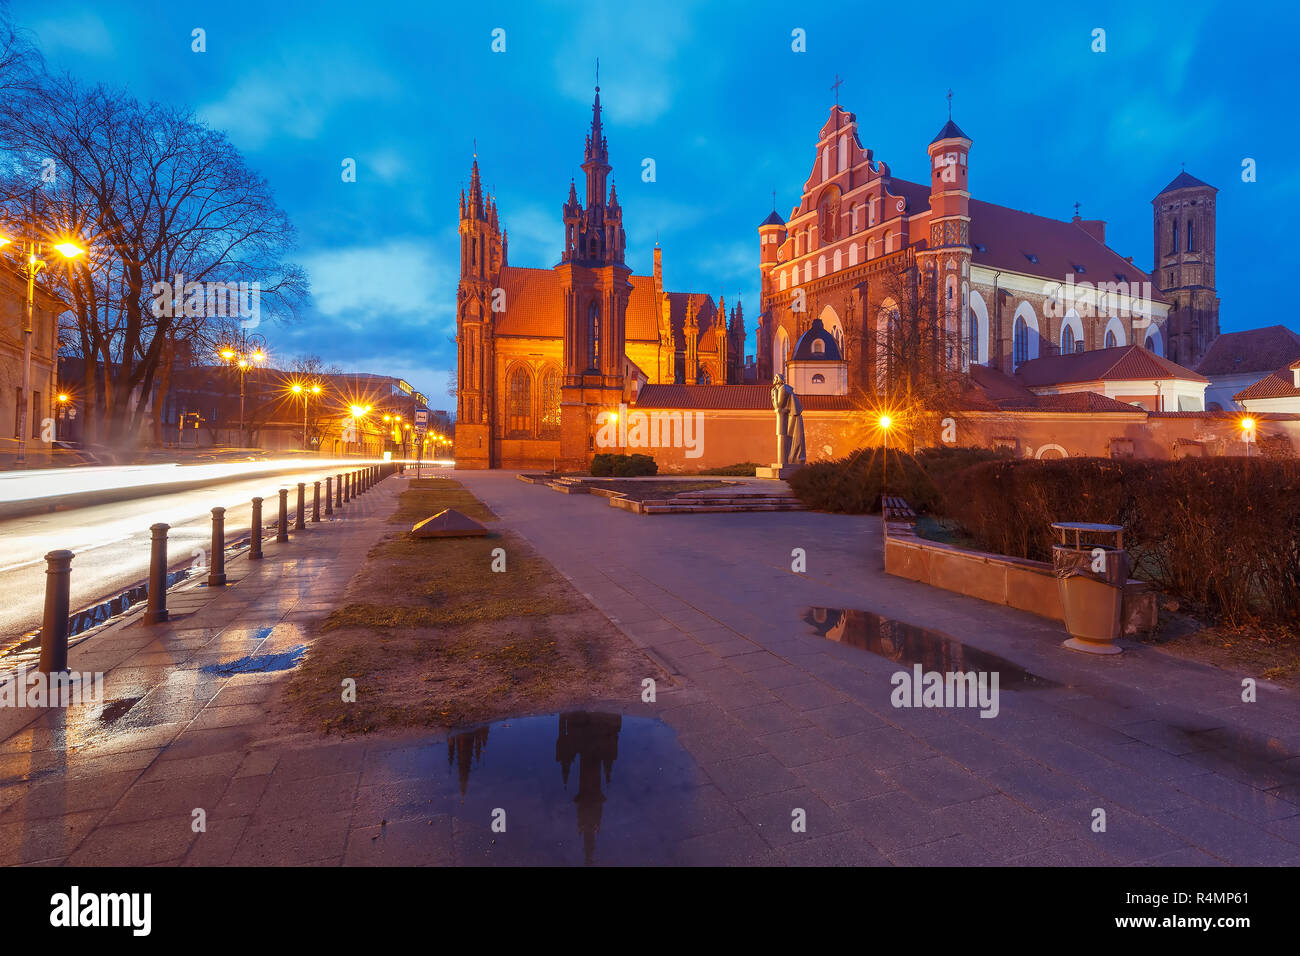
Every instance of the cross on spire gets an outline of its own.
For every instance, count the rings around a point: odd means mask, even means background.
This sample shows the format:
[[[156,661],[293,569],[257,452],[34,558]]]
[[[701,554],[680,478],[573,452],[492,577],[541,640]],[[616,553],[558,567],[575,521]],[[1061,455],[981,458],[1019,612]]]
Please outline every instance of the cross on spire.
[[[836,72],[835,77],[835,81],[831,87],[835,94],[835,105],[839,105],[839,88],[843,81]]]
[[[950,88],[947,92],[948,114],[948,119],[951,120],[951,108],[953,92]]]
[[[1079,215],[1080,203],[1076,201],[1074,205],[1075,214],[1076,219]]]
[[[477,153],[476,138],[473,138],[473,156],[475,160],[477,157]]]
[[[596,60],[595,83],[596,89],[598,93],[599,90],[599,59],[597,56]]]

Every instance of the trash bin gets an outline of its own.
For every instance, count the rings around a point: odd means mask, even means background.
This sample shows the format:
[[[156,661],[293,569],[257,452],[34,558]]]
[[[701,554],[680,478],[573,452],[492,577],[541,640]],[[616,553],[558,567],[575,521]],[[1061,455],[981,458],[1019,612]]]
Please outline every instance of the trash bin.
[[[1128,557],[1123,548],[1123,526],[1080,522],[1058,522],[1051,525],[1060,540],[1053,548],[1053,561],[1067,630],[1072,637],[1063,643],[1067,648],[1094,654],[1119,654],[1122,650],[1113,643],[1120,635],[1124,592],[1130,569]]]

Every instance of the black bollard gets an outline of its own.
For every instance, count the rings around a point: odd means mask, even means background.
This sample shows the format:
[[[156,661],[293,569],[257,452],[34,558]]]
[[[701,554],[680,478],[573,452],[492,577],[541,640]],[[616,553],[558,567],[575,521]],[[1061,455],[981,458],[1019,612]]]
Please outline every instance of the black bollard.
[[[335,486],[335,508],[341,508],[344,500],[343,496],[344,486],[343,474],[339,473],[336,477]]]
[[[295,530],[300,531],[305,530],[305,483],[299,482],[297,485],[297,506],[295,520]]]
[[[320,480],[314,481],[312,522],[318,522],[321,520],[321,493]]]
[[[147,607],[144,619],[144,624],[154,624],[164,622],[169,618],[166,603],[167,547],[167,534],[170,526],[162,522],[151,525],[151,555],[147,593]]]
[[[210,567],[210,572],[208,583],[210,587],[224,586],[227,582],[224,566],[224,518],[225,508],[215,506],[212,510],[212,535]]]
[[[333,500],[334,496],[333,485],[333,478],[327,475],[325,486],[325,514],[328,516],[333,514]]]
[[[69,550],[57,550],[46,553],[47,569],[46,589],[43,622],[41,632],[41,650],[38,669],[45,674],[67,671],[69,618],[70,564],[74,553]]]
[[[281,488],[279,491],[279,500],[280,506],[279,510],[277,536],[277,542],[289,542],[287,511],[288,505],[288,488]]]
[[[258,560],[263,558],[262,543],[262,512],[263,498],[255,496],[252,500],[252,519],[249,560]]]

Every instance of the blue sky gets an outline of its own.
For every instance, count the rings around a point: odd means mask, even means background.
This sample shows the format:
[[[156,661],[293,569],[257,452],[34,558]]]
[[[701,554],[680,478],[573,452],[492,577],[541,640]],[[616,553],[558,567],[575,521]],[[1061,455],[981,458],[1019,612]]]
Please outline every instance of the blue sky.
[[[801,7],[787,3],[455,4],[323,0],[59,3],[10,0],[15,21],[34,31],[52,69],[128,88],[135,96],[190,106],[228,136],[270,183],[300,232],[297,256],[312,276],[313,306],[299,322],[263,330],[280,355],[315,353],[350,370],[403,375],[443,408],[453,348],[458,192],[467,177],[475,139],[486,184],[497,194],[515,265],[550,267],[561,253],[560,211],[589,126],[594,62],[599,55],[606,128],[634,271],[647,273],[657,236],[669,288],[743,297],[752,352],[758,300],[756,226],[771,209],[771,189],[786,215],[813,162],[813,142],[833,100],[830,84],[841,75],[840,102],[858,114],[861,141],[903,178],[926,181],[926,145],[946,119],[945,93],[953,88],[953,117],[972,139],[971,184],[977,198],[1064,219],[1079,201],[1083,217],[1107,219],[1109,245],[1149,269],[1152,255],[1151,200],[1181,169],[1218,187],[1218,280],[1223,331],[1283,322],[1300,332],[1300,322],[1279,291],[1300,192],[1300,166],[1292,156],[1297,72],[1292,44],[1300,15],[1289,5],[1183,3],[1070,5],[1012,2],[873,8],[858,3]],[[1258,181],[1243,184],[1240,165],[1247,156],[1257,161]],[[194,27],[207,31],[207,53],[189,51]],[[358,182],[341,182],[343,158],[357,160]],[[640,181],[644,157],[656,159],[657,182]],[[506,53],[491,52],[492,30],[506,30]],[[1106,30],[1106,53],[1091,52],[1093,29]],[[794,28],[806,30],[807,52],[790,50]]]

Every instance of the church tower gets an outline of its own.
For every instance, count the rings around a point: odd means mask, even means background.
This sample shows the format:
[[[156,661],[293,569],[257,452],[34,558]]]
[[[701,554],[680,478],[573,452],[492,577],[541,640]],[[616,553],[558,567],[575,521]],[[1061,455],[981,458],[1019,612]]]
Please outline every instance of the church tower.
[[[743,313],[743,303],[738,300],[736,307],[732,310],[728,335],[730,339],[729,352],[731,360],[731,368],[728,373],[728,382],[735,384],[744,384],[746,334]]]
[[[1216,203],[1217,189],[1183,171],[1153,200],[1154,252],[1153,278],[1160,292],[1172,304],[1164,334],[1166,357],[1186,367],[1195,368],[1219,333],[1219,301],[1215,285]]]
[[[493,377],[494,362],[493,295],[502,268],[506,263],[506,238],[499,229],[496,202],[484,197],[476,155],[472,164],[468,195],[462,189],[459,209],[460,271],[457,293],[457,420],[455,432],[455,452],[459,468],[493,468],[493,424],[495,415]]]
[[[561,263],[555,268],[560,277],[564,314],[564,374],[561,398],[561,467],[586,468],[594,451],[595,418],[601,409],[616,410],[623,396],[625,353],[625,317],[632,287],[624,257],[626,239],[615,187],[607,182],[612,171],[603,129],[598,85],[582,166],[585,178],[585,204],[579,203],[575,184],[571,185],[562,216],[565,226],[565,245]]]
[[[968,316],[971,248],[970,239],[970,190],[968,182],[968,157],[972,142],[949,117],[948,121],[928,147],[931,173],[930,206],[931,210],[929,243],[926,252],[918,255],[918,262],[933,281],[932,294],[938,297],[936,320],[941,323],[944,339],[941,355],[948,368],[965,369],[976,349]]]

